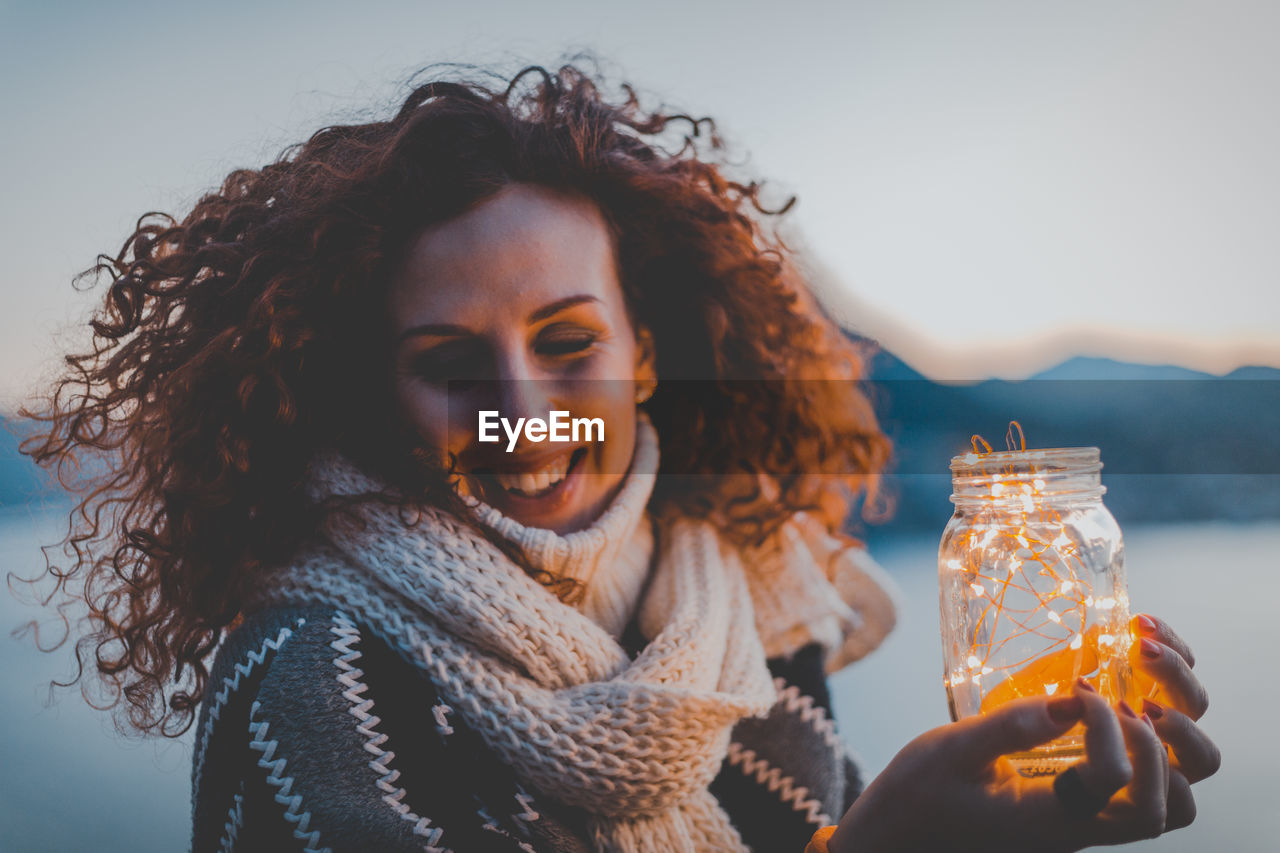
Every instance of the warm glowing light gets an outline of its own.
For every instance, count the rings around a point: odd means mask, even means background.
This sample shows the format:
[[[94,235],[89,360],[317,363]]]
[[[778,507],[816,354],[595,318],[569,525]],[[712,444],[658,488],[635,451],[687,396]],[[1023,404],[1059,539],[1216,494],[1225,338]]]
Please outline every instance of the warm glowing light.
[[[979,473],[986,487],[967,495],[993,498],[976,506],[944,539],[945,554],[941,567],[966,574],[944,580],[944,640],[949,596],[959,595],[964,634],[956,637],[955,652],[948,650],[949,670],[943,677],[957,707],[976,701],[984,711],[1017,697],[1038,693],[1054,697],[1080,673],[1098,681],[1100,690],[1115,687],[1108,672],[1124,639],[1117,622],[1104,621],[1127,607],[1127,601],[1097,567],[1101,549],[1082,547],[1074,520],[1064,512],[1058,493],[1044,495],[1052,465],[1040,469],[1032,456],[1033,480],[1025,470],[994,460]],[[991,446],[974,436],[974,452],[962,458],[967,465],[982,465]],[[1095,610],[1116,612],[1100,616]]]

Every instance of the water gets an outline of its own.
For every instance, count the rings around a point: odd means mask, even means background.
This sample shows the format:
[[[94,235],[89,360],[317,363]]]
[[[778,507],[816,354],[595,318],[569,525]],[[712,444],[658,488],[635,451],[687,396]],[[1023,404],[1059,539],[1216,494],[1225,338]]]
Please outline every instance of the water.
[[[1279,790],[1274,771],[1280,756],[1272,730],[1271,711],[1280,707],[1274,656],[1280,645],[1280,621],[1274,617],[1280,593],[1280,522],[1237,526],[1210,523],[1126,529],[1127,573],[1135,612],[1149,611],[1169,620],[1197,651],[1197,672],[1208,687],[1214,704],[1202,723],[1221,746],[1225,764],[1218,775],[1195,786],[1200,815],[1191,827],[1126,849],[1147,851],[1276,850],[1273,819]],[[90,709],[74,691],[58,691],[56,703],[45,707],[48,681],[72,671],[69,648],[50,654],[35,651],[30,637],[17,641],[7,630],[31,618],[32,611],[5,594],[0,599],[0,660],[5,674],[0,706],[0,849],[19,851],[173,851],[188,847],[190,803],[190,734],[177,741],[128,741],[115,733],[106,714]],[[899,625],[880,651],[832,678],[836,717],[868,776],[880,770],[901,746],[919,733],[948,721],[942,674],[936,591],[936,540],[913,537],[880,543],[875,554],[903,588]],[[6,570],[26,574],[44,565],[39,546],[61,540],[66,514],[18,512],[0,516],[0,557]]]
[[[52,654],[37,651],[30,636],[16,640],[9,631],[39,614],[7,594],[0,594],[0,654],[4,675],[0,706],[0,848],[6,851],[68,851],[92,849],[106,851],[169,851],[189,849],[191,734],[177,741],[126,739],[116,734],[108,714],[90,708],[75,690],[58,690],[49,706],[49,681],[76,671],[70,643]],[[0,515],[0,567],[26,577],[45,565],[39,546],[60,541],[67,524],[66,511],[32,515],[23,510]]]

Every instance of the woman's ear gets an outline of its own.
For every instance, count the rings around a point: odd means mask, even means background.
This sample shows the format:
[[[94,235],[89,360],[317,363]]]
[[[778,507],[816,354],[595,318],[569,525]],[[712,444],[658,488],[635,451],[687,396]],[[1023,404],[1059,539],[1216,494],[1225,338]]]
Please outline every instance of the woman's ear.
[[[658,382],[656,352],[653,335],[646,326],[639,326],[636,330],[636,357],[634,373],[637,397],[639,402],[651,395]]]

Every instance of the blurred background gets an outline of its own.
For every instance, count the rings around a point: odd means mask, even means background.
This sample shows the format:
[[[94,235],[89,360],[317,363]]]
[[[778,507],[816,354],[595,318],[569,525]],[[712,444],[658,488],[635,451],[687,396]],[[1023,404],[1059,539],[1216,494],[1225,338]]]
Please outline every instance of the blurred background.
[[[71,506],[16,449],[25,428],[12,413],[49,387],[64,354],[87,345],[86,321],[102,291],[70,286],[100,251],[114,254],[140,214],[155,209],[180,215],[234,167],[261,165],[323,125],[389,116],[418,68],[438,61],[474,62],[504,73],[589,48],[615,80],[629,79],[649,101],[715,117],[741,175],[767,180],[767,200],[800,199],[781,226],[830,310],[856,337],[876,343],[870,389],[898,452],[886,489],[897,510],[887,523],[854,525],[901,587],[900,625],[881,650],[833,679],[838,722],[871,776],[917,733],[947,721],[937,624],[936,543],[950,512],[947,462],[978,432],[1000,448],[1008,420],[1018,418],[1032,446],[1099,445],[1109,505],[1125,531],[1133,607],[1165,617],[1193,645],[1214,705],[1203,722],[1225,753],[1222,772],[1196,787],[1200,813],[1194,826],[1133,848],[1152,851],[1271,850],[1277,749],[1268,710],[1280,705],[1270,657],[1280,640],[1273,602],[1280,594],[1280,252],[1280,112],[1280,6],[1268,0],[1130,0],[1115,2],[751,2],[364,2],[89,3],[0,0],[1,236],[6,263],[0,277],[0,553],[5,571],[28,577],[44,569],[41,547],[62,541]],[[161,742],[123,738],[73,691],[48,692],[48,681],[74,671],[69,646],[47,654],[8,630],[47,613],[0,595],[0,850],[178,850],[188,845],[190,738]]]

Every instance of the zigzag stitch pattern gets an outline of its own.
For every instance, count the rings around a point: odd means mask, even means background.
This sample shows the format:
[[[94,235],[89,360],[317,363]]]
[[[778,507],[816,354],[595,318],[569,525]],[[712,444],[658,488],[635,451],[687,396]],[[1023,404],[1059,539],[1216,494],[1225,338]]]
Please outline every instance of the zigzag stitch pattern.
[[[797,686],[788,684],[783,678],[775,678],[774,683],[778,693],[778,702],[789,712],[797,714],[801,719],[809,723],[823,739],[827,746],[836,750],[838,755],[843,755],[844,744],[837,731],[834,721],[828,717],[824,708],[815,704],[813,697],[801,692]]]
[[[727,758],[731,764],[738,767],[749,777],[754,777],[756,782],[765,786],[770,792],[777,793],[784,803],[790,803],[795,811],[806,812],[806,821],[821,826],[829,825],[835,822],[823,810],[820,800],[805,797],[809,792],[807,788],[794,786],[794,778],[790,776],[783,776],[780,768],[771,766],[765,759],[757,758],[754,750],[746,749],[740,743],[734,742],[728,747]]]
[[[235,663],[233,677],[223,677],[222,686],[213,697],[206,722],[198,740],[195,762],[193,790],[198,792],[204,766],[208,740],[223,708],[229,700],[231,694],[238,689],[242,681],[250,675],[255,667],[264,663],[269,652],[277,652],[286,640],[292,636],[293,630],[286,626],[281,628],[274,640],[267,636],[259,648],[250,650],[245,661]],[[303,626],[306,620],[301,617],[295,620],[295,628]]]
[[[540,814],[533,807],[533,798],[522,788],[517,785],[517,792],[514,797],[522,810],[513,816],[514,820],[522,826],[527,832],[529,823],[540,819]]]
[[[481,828],[494,833],[515,843],[524,853],[538,853],[528,842],[521,841],[499,826],[494,818],[480,802],[477,796],[473,795],[473,799],[478,805],[477,812],[483,823]]]
[[[389,737],[375,728],[381,721],[379,717],[370,713],[374,703],[371,699],[362,696],[369,686],[360,680],[365,672],[352,664],[362,656],[362,652],[351,647],[360,640],[360,629],[341,611],[335,611],[329,631],[338,637],[329,646],[340,655],[333,661],[339,672],[336,678],[346,689],[342,694],[351,704],[347,711],[359,721],[356,730],[367,739],[363,748],[374,756],[368,766],[380,775],[375,784],[383,793],[382,799],[402,818],[413,823],[413,833],[427,839],[426,853],[452,853],[447,848],[440,846],[443,829],[432,826],[430,819],[415,814],[404,800],[406,789],[392,784],[402,774],[388,767],[395,756],[394,752],[383,750],[381,746]]]
[[[232,805],[229,809],[219,847],[220,853],[231,853],[235,845],[239,831],[243,825],[243,814],[242,809],[244,797],[244,783],[241,779],[239,792],[234,795]]]
[[[318,830],[308,830],[311,816],[309,811],[302,811],[302,796],[291,793],[294,782],[293,777],[286,775],[286,758],[273,758],[278,746],[278,741],[267,739],[268,722],[256,720],[261,705],[256,699],[251,706],[249,730],[251,737],[249,745],[251,749],[262,753],[258,766],[269,771],[265,782],[278,789],[273,799],[285,807],[284,818],[295,825],[293,832],[294,837],[304,842],[304,853],[332,853],[329,847],[320,847],[320,834]]]
[[[432,712],[435,720],[437,731],[442,737],[446,737],[454,733],[454,729],[448,722],[447,715],[452,712],[452,708],[443,702],[438,702],[432,707]]]

